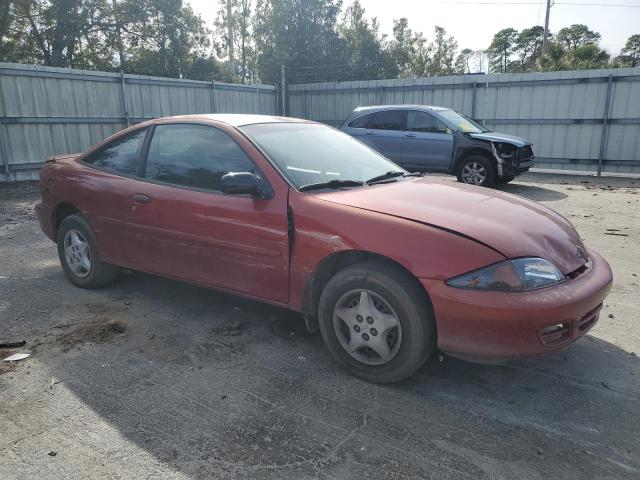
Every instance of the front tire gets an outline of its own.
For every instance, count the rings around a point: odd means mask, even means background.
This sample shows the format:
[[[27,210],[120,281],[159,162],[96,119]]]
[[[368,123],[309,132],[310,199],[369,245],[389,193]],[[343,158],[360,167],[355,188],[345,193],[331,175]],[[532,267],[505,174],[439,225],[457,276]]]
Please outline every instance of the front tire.
[[[456,173],[458,181],[462,183],[487,187],[493,186],[496,180],[496,174],[494,164],[483,156],[477,155],[470,155],[462,160],[459,164]]]
[[[395,383],[410,377],[424,364],[435,348],[436,340],[436,325],[430,302],[424,291],[410,275],[397,266],[374,262],[366,262],[349,267],[337,273],[326,285],[321,295],[318,313],[320,331],[330,353],[353,375],[364,380],[377,383]]]
[[[95,289],[108,285],[116,279],[118,272],[118,268],[103,261],[102,260],[92,228],[81,214],[73,214],[63,220],[57,232],[57,243],[60,262],[67,277],[74,285],[89,289]]]

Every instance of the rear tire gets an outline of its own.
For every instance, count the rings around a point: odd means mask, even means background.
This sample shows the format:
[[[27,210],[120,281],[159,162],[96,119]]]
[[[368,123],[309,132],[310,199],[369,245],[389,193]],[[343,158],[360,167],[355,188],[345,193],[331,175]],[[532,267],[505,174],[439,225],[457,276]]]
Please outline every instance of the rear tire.
[[[487,159],[487,158],[480,155],[470,155],[462,160],[459,164],[456,173],[458,181],[462,183],[487,187],[493,186],[496,180],[496,173],[494,163]]]
[[[430,303],[424,291],[410,275],[397,266],[374,262],[364,262],[344,269],[331,278],[321,294],[318,311],[319,325],[323,339],[332,356],[344,366],[353,375],[364,380],[377,383],[389,383],[398,382],[411,376],[424,364],[435,348],[436,342],[436,323]]]
[[[57,240],[59,259],[67,278],[75,285],[83,288],[94,289],[108,285],[116,279],[119,268],[107,263],[102,260],[92,228],[81,214],[72,214],[63,220],[57,232]]]

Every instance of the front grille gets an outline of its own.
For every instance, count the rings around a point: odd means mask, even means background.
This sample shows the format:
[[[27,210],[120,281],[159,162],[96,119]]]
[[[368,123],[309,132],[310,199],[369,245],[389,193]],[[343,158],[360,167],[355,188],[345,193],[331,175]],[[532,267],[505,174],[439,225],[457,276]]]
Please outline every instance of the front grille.
[[[529,145],[518,150],[518,157],[517,159],[518,163],[521,163],[530,161],[533,157],[533,151],[532,147]]]
[[[597,308],[593,310],[581,318],[578,326],[580,334],[584,334],[587,331],[596,323],[598,319],[599,313],[602,307],[601,303]]]
[[[555,346],[563,343],[570,339],[571,335],[571,322],[566,322],[560,323],[540,330],[539,335],[542,343],[548,346]]]

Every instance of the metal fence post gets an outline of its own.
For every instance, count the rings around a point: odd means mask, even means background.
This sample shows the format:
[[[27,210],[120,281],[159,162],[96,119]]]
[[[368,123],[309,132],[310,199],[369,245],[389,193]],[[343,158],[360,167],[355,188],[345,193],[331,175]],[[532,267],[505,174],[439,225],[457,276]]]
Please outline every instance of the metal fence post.
[[[306,89],[303,86],[302,91],[302,110],[303,118],[307,119],[308,118],[308,114]]]
[[[477,87],[477,83],[475,80],[472,85],[472,99],[471,118],[476,121],[476,107]]]
[[[0,165],[4,165],[4,173],[5,181],[9,181],[10,177],[10,170],[9,163],[5,148],[5,142],[4,125],[0,117]]]
[[[599,154],[598,161],[597,172],[597,176],[601,176],[603,165],[604,157],[606,156],[606,152],[608,140],[608,127],[609,113],[611,101],[612,91],[613,76],[611,73],[608,78],[606,97],[603,118],[603,123]]]
[[[4,173],[5,181],[10,181],[10,171],[9,162],[7,154],[5,147],[5,127],[2,121],[2,117],[6,116],[6,110],[5,105],[3,100],[2,105],[2,110],[0,120],[0,165],[4,165]],[[2,84],[0,81],[0,99],[4,100],[4,95],[2,89]]]
[[[211,106],[212,113],[216,113],[216,86],[215,81],[212,81],[211,84],[210,107]]]
[[[255,113],[260,113],[259,110],[259,103],[260,105],[259,98],[259,91],[258,84],[256,84],[255,87],[255,99],[256,103],[255,108]]]
[[[286,109],[287,105],[286,98],[286,83],[285,70],[285,66],[283,63],[281,66],[281,114],[282,116],[286,116]]]
[[[379,88],[379,105],[384,105],[384,88],[385,87],[381,86]]]
[[[131,126],[130,125],[130,121],[126,94],[125,79],[125,75],[123,71],[120,72],[121,76],[121,92],[123,104],[124,112],[124,116],[126,120],[127,127]]]

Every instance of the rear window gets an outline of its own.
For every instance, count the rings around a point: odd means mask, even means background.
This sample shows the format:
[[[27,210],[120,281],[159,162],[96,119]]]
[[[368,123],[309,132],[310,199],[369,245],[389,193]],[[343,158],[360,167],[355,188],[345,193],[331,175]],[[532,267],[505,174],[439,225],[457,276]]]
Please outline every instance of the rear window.
[[[135,175],[138,167],[138,162],[147,130],[146,128],[142,128],[114,140],[84,158],[83,162],[96,167],[128,175]]]
[[[350,127],[355,128],[362,128],[380,130],[402,130],[404,127],[405,111],[401,110],[386,110],[372,113],[356,119],[349,124]]]
[[[349,124],[350,127],[355,128],[367,128],[367,125],[371,120],[374,114],[369,114],[358,118],[353,121]]]

